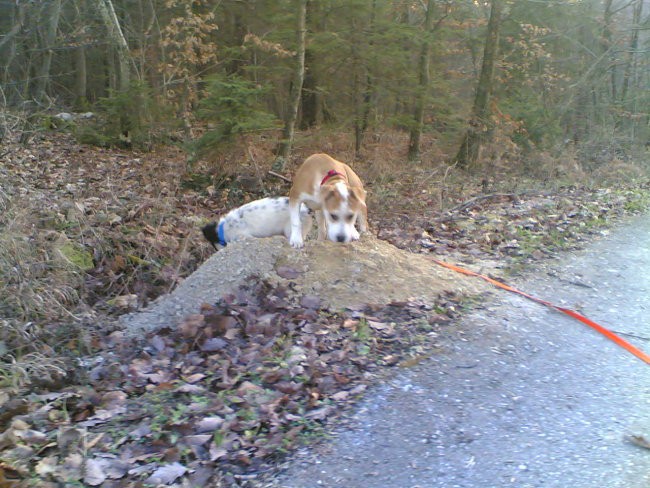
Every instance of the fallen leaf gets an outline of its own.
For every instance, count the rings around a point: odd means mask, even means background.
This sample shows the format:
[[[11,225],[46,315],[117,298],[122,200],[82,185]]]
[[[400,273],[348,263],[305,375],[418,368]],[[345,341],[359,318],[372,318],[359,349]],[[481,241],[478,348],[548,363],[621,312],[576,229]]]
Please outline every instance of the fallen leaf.
[[[183,380],[191,384],[195,383],[205,378],[206,376],[205,374],[201,373],[195,373],[195,374],[184,377]]]
[[[29,429],[25,430],[15,430],[14,434],[16,438],[21,440],[27,444],[43,444],[47,443],[47,435],[39,431]]]
[[[103,469],[103,467],[101,463],[94,459],[87,459],[85,466],[84,482],[92,486],[97,486],[103,483],[107,478],[107,476]]]
[[[205,323],[205,316],[201,314],[194,314],[186,317],[181,324],[179,328],[183,337],[188,338],[192,338],[196,337],[198,333],[203,327]]]
[[[164,466],[158,467],[150,477],[145,480],[145,483],[157,485],[158,484],[168,485],[172,483],[187,472],[187,468],[177,462],[175,462]]]
[[[368,319],[367,322],[370,327],[376,330],[383,331],[391,328],[391,325],[386,323],[374,321]]]
[[[278,266],[276,269],[276,273],[282,278],[287,279],[295,279],[303,273],[289,266]]]
[[[341,391],[331,395],[331,398],[335,401],[346,401],[349,396],[349,392],[347,391]]]
[[[36,465],[34,469],[36,473],[43,478],[56,472],[57,470],[59,457],[54,455],[43,458]]]
[[[115,391],[110,391],[103,395],[101,401],[101,405],[104,409],[114,411],[119,409],[125,405],[127,398],[127,394],[123,391],[117,390],[113,390]]]
[[[315,295],[306,295],[301,298],[300,303],[301,306],[306,308],[313,309],[317,309],[321,308],[321,304],[322,302],[321,298]]]
[[[329,406],[322,407],[311,411],[306,414],[305,418],[316,420],[323,420],[329,416],[334,411],[334,407],[327,405]]]
[[[631,443],[637,446],[641,447],[645,449],[650,449],[650,441],[643,436],[641,435],[628,435],[630,436],[626,436],[626,440]]]
[[[214,416],[210,417],[205,417],[195,424],[195,430],[197,433],[210,432],[216,431],[224,422],[224,419],[218,416]]]
[[[84,457],[79,453],[72,453],[65,458],[59,468],[57,474],[58,474],[57,478],[68,481],[73,480],[79,480],[83,478],[82,473],[84,462]]]
[[[214,435],[208,434],[200,434],[198,435],[193,435],[185,436],[181,439],[190,446],[201,446],[211,441]]]
[[[206,388],[202,386],[185,383],[184,383],[174,390],[181,393],[186,393],[193,394],[202,393],[206,391]]]
[[[200,347],[201,351],[206,352],[214,352],[222,349],[226,347],[228,343],[224,339],[218,338],[209,338],[203,342],[203,343]]]
[[[57,444],[59,449],[65,452],[72,450],[72,448],[77,447],[81,447],[81,441],[84,435],[84,431],[81,430],[81,429],[73,428],[60,429],[57,435]]]

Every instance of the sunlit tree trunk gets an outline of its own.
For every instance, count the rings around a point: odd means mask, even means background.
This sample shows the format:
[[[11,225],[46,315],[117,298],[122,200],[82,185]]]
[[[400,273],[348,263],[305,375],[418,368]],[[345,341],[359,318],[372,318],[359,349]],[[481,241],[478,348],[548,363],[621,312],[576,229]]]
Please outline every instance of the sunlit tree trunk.
[[[481,70],[469,125],[456,157],[456,161],[461,168],[473,170],[478,161],[481,147],[484,143],[489,129],[489,117],[490,113],[489,106],[494,80],[495,67],[498,54],[500,27],[503,8],[502,0],[493,0],[492,2]]]

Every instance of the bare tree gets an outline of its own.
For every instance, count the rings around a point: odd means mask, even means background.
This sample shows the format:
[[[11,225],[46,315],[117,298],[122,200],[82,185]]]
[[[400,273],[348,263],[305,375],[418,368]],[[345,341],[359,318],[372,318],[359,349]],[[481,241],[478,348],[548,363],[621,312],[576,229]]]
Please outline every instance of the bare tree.
[[[0,55],[6,50],[7,53],[3,60],[4,62],[2,77],[3,86],[7,86],[11,77],[11,66],[16,56],[17,50],[16,38],[21,31],[25,22],[27,8],[25,2],[16,2],[15,6],[12,7],[11,29],[0,39]],[[7,96],[4,92],[2,96]]]
[[[375,84],[372,70],[372,66],[376,63],[373,59],[376,55],[376,49],[374,41],[376,18],[377,4],[376,0],[372,0],[370,14],[368,30],[370,38],[368,45],[368,51],[372,59],[366,61],[364,68],[363,78],[363,87],[362,94],[356,97],[361,100],[360,106],[357,106],[355,120],[355,158],[359,159],[361,155],[361,149],[364,137],[369,125],[372,103],[375,93]]]
[[[469,125],[455,159],[459,167],[472,170],[479,158],[480,149],[485,140],[489,127],[489,117],[490,113],[489,106],[494,80],[495,66],[498,55],[500,30],[503,7],[503,0],[492,0],[491,8],[483,57],[482,66]]]
[[[449,4],[447,4],[447,13],[441,17],[434,27],[434,12],[435,0],[428,0],[425,16],[423,31],[423,39],[420,52],[419,67],[418,91],[416,96],[414,112],[414,124],[410,130],[410,134],[408,150],[408,161],[418,161],[420,158],[420,145],[421,137],[424,126],[424,118],[425,108],[429,93],[430,77],[430,62],[432,47],[432,38],[433,32],[438,29],[449,12]]]
[[[306,26],[307,0],[297,0],[297,46],[294,69],[289,98],[289,108],[286,115],[283,133],[283,137],[278,146],[276,160],[274,164],[274,169],[279,170],[283,169],[290,154],[294,137],[295,126],[297,118],[304,78],[305,66]]]
[[[625,66],[621,96],[622,101],[626,100],[630,86],[630,80],[634,77],[636,69],[637,52],[639,43],[639,32],[642,27],[641,24],[642,11],[644,2],[641,0],[637,0],[635,5],[634,5],[632,17],[632,33],[630,39]]]
[[[38,104],[42,104],[45,99],[47,85],[50,78],[50,70],[54,51],[53,49],[56,41],[56,37],[61,11],[61,0],[53,0],[46,11],[47,20],[43,40],[43,56],[37,74],[32,93],[33,100]]]
[[[74,90],[75,96],[75,104],[78,109],[83,109],[87,103],[87,69],[84,31],[83,27],[84,23],[83,11],[85,4],[85,0],[77,0],[73,2],[75,17],[75,21],[77,26],[75,33],[77,44],[74,54],[75,80]]]
[[[98,9],[104,24],[108,32],[109,37],[116,50],[119,71],[118,82],[118,91],[127,91],[130,81],[130,67],[132,63],[129,50],[128,44],[125,38],[113,5],[112,0],[93,0]]]

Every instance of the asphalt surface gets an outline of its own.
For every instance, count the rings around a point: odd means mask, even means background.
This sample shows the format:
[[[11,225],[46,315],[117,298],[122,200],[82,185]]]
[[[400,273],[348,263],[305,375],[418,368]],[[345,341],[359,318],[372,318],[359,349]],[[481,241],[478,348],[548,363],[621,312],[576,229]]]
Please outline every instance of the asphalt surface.
[[[499,292],[499,299],[466,317],[450,336],[441,339],[440,353],[410,369],[399,369],[391,380],[371,390],[353,413],[345,429],[339,429],[332,440],[300,453],[273,485],[281,487],[412,488],[536,487],[553,488],[650,488],[650,451],[627,441],[627,436],[643,436],[650,441],[650,367],[580,322],[508,292]],[[571,254],[516,285],[523,290],[567,308],[577,309],[593,320],[624,335],[631,342],[650,353],[650,215],[629,222],[579,253]]]

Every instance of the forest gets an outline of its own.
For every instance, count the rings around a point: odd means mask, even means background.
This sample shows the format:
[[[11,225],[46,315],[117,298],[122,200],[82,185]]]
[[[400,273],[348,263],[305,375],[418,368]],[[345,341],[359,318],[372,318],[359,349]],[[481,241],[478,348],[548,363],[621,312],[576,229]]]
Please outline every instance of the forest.
[[[464,263],[498,279],[515,278],[607,234],[609,227],[650,207],[650,0],[0,0],[0,487],[41,486],[263,486],[295,448],[326,437],[333,423],[392,367],[410,367],[438,353],[438,338],[453,330],[463,313],[483,304],[486,296],[467,290],[461,277],[431,278],[430,258]],[[351,244],[310,242],[298,252],[277,236],[215,251],[201,234],[201,228],[237,206],[267,196],[287,195],[296,169],[307,156],[322,151],[354,167],[368,192],[369,235]],[[175,293],[207,268],[221,285],[233,277],[246,281],[223,296],[200,283],[192,294],[207,297],[197,311],[171,319],[190,303],[156,316],[161,330],[143,330],[135,340],[123,319]],[[427,291],[427,301],[416,292],[400,298],[380,294],[360,308],[327,306],[324,298],[338,287]],[[313,288],[299,286],[316,248],[326,260]],[[350,252],[362,258],[367,281],[344,275]],[[328,270],[345,276],[328,286]],[[326,261],[331,244],[340,259]]]
[[[289,157],[296,132],[317,130],[342,133],[353,143],[355,159],[366,157],[370,143],[388,133],[398,133],[403,161],[456,162],[461,166],[536,170],[542,161],[570,151],[580,168],[590,172],[613,160],[642,160],[648,140],[648,22],[650,7],[642,0],[399,1],[377,0],[318,1],[100,0],[7,1],[0,2],[0,50],[3,115],[2,134],[18,131],[24,141],[39,127],[43,117],[65,111],[96,111],[102,122],[77,134],[84,142],[148,147],[156,143],[181,141],[193,157],[223,158],[232,147],[261,134],[275,143],[274,153],[280,166]]]

